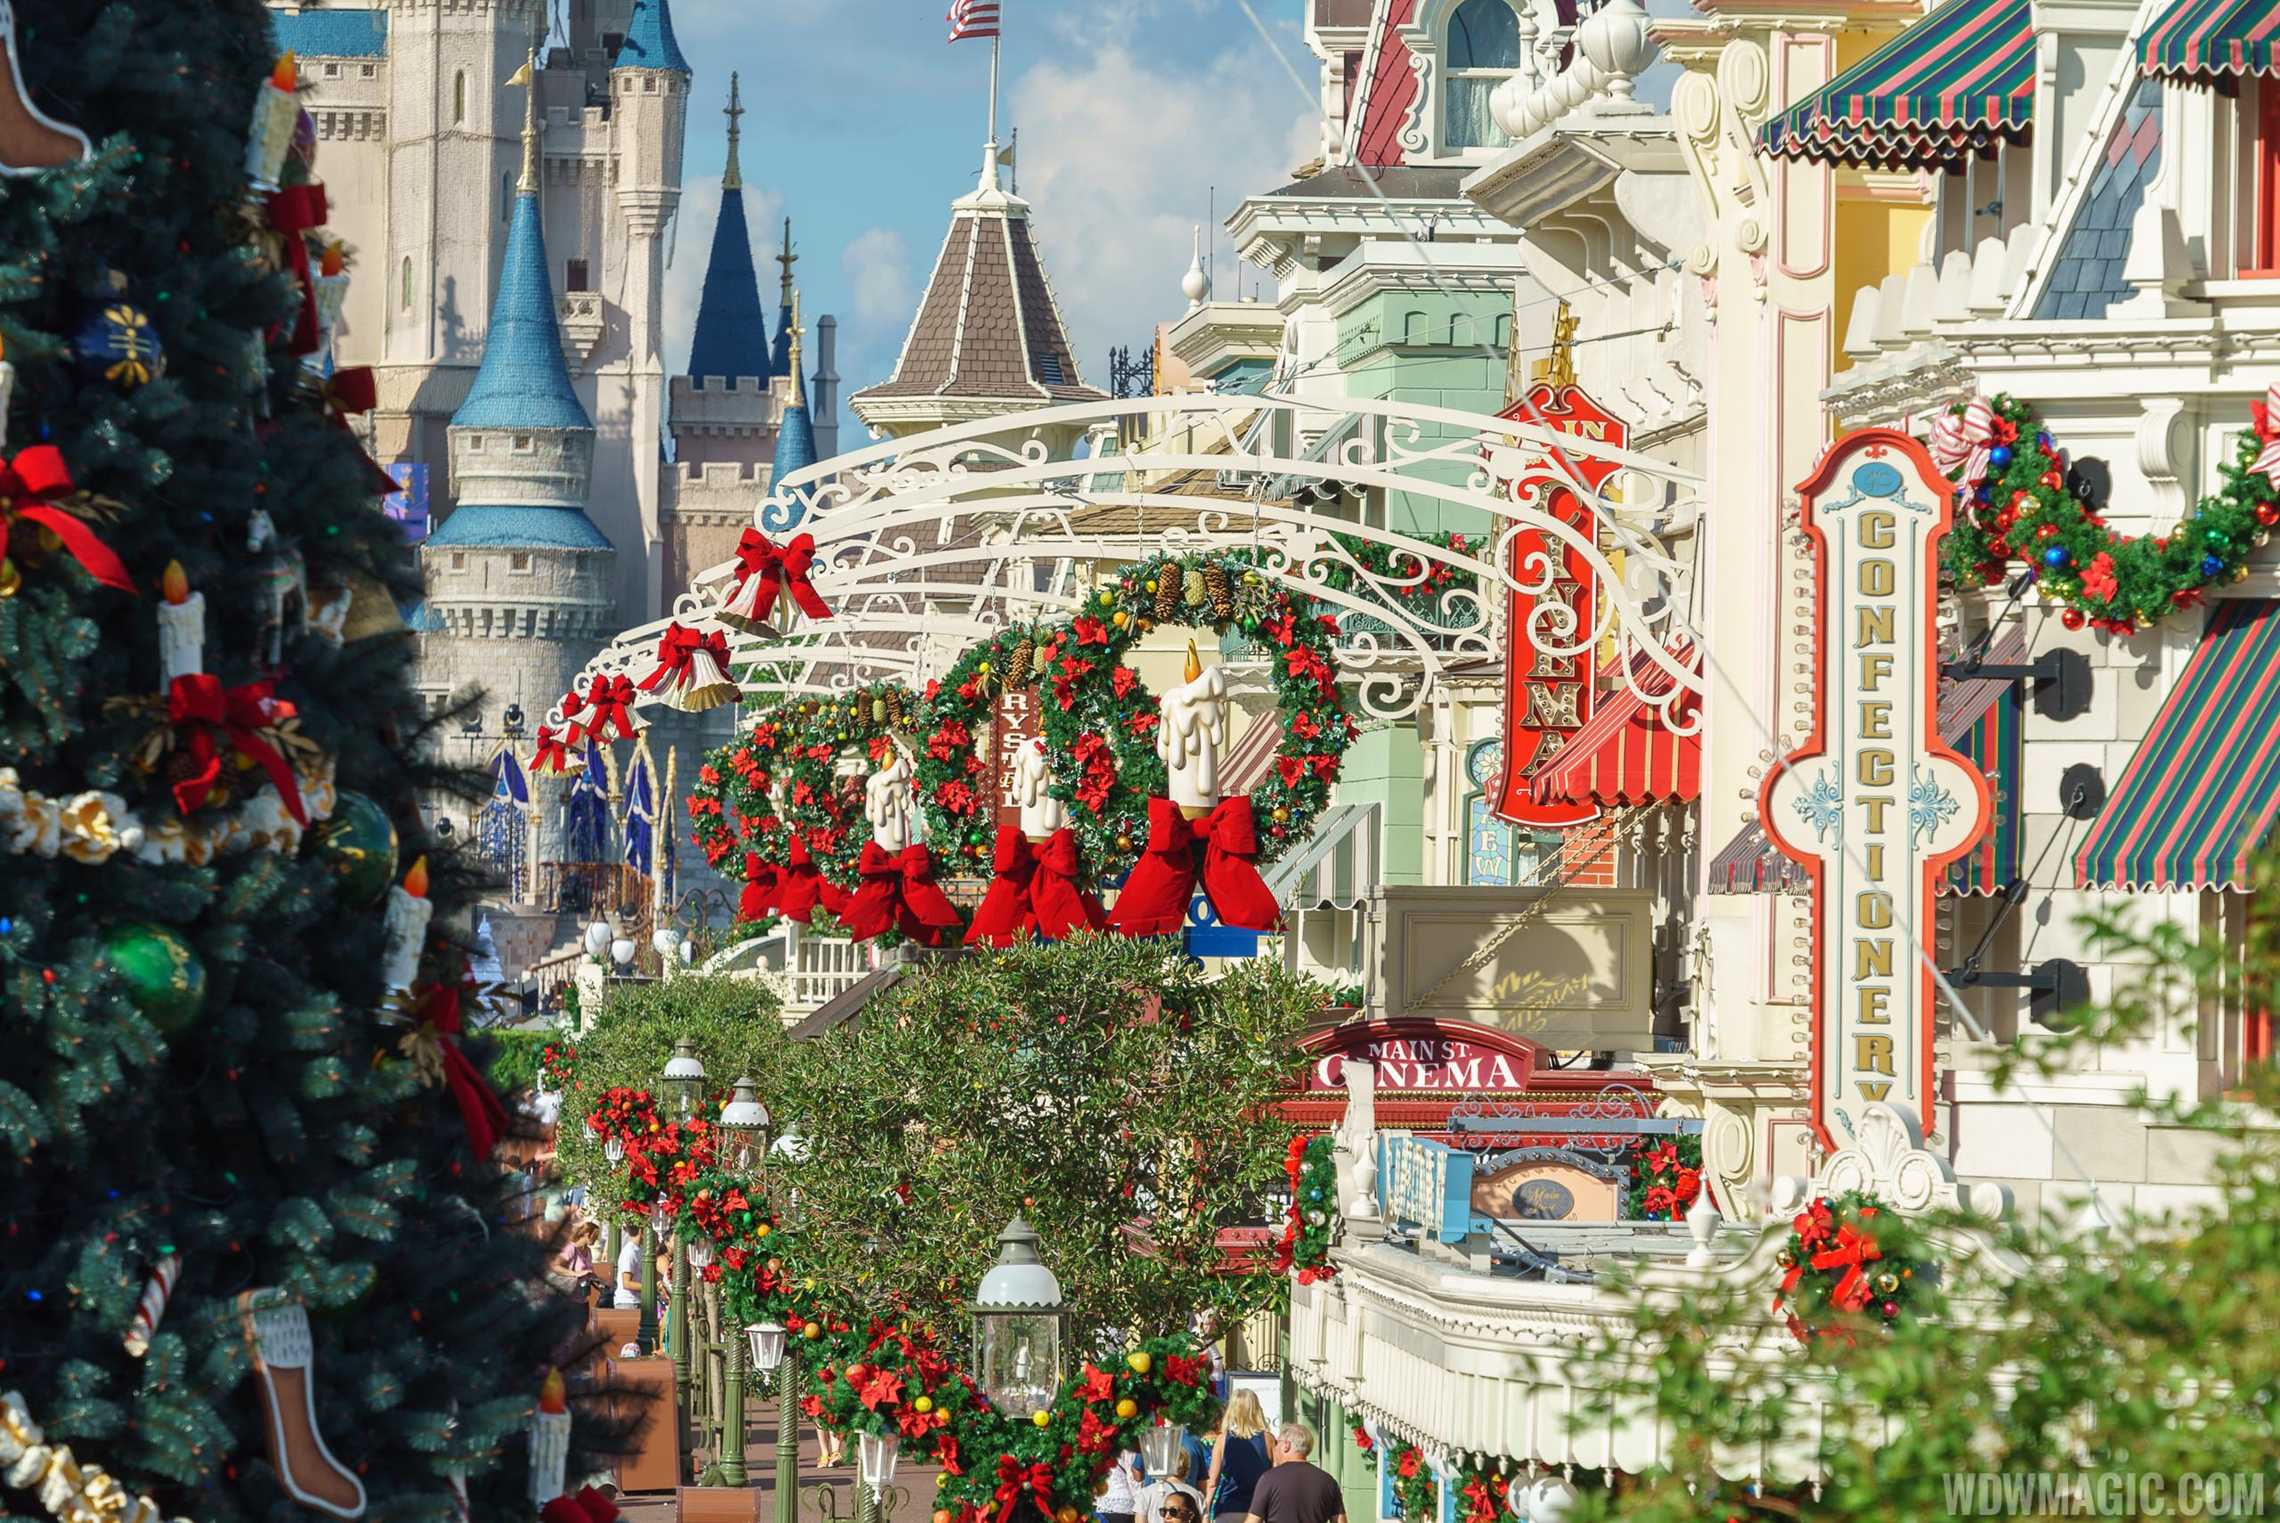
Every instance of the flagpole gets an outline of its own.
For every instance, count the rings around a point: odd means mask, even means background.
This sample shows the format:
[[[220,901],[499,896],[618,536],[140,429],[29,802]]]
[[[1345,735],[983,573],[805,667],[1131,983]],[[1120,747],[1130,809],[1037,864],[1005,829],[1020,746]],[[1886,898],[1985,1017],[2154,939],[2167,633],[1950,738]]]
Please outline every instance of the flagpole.
[[[994,31],[991,37],[991,54],[988,120],[988,142],[993,154],[998,145],[997,129],[1000,61],[1000,37]]]

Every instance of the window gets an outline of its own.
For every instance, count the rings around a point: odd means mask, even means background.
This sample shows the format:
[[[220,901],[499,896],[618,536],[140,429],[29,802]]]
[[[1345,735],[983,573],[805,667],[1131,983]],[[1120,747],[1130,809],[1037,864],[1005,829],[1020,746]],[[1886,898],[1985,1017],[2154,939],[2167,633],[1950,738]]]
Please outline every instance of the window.
[[[322,67],[322,77],[329,79],[336,79],[340,77],[340,66],[335,63],[325,63]]]
[[[1047,385],[1065,385],[1065,373],[1058,355],[1041,353],[1035,357],[1036,370],[1039,381]]]
[[[466,74],[463,70],[455,74],[453,85],[453,98],[452,121],[455,126],[464,124],[466,116],[467,98]]]
[[[376,77],[376,65],[370,64],[364,64],[359,67],[359,77],[368,79]]]
[[[574,258],[566,261],[565,280],[565,291],[570,292],[586,292],[589,288],[589,268],[588,261],[582,258]]]
[[[400,306],[407,312],[411,310],[413,303],[413,260],[408,255],[403,258],[400,268]]]
[[[528,452],[534,448],[533,438],[529,435],[518,435],[513,438],[513,449],[518,452]]]
[[[468,435],[467,440],[467,447],[470,453],[481,453],[485,448],[485,437],[480,435]]]
[[[528,573],[532,568],[532,558],[530,553],[526,551],[517,551],[510,554],[510,571]]]
[[[1516,13],[1508,0],[1464,0],[1451,17],[1444,50],[1444,147],[1450,150],[1506,146],[1510,141],[1495,123],[1489,107],[1494,89],[1521,66]]]
[[[508,223],[511,219],[515,199],[514,176],[503,173],[501,177],[500,196],[502,224]]]
[[[450,559],[451,569],[455,571],[465,571],[467,563],[465,553],[454,551]]]

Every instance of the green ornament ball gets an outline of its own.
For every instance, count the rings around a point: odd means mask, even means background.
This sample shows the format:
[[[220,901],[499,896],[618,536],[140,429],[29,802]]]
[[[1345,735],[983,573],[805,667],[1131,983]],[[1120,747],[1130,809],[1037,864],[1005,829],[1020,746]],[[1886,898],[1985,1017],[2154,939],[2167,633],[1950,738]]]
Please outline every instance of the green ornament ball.
[[[104,955],[120,979],[137,1009],[164,1033],[174,1034],[188,1029],[202,1013],[206,995],[206,973],[192,946],[173,930],[147,923],[129,923],[114,928],[105,939]]]
[[[351,905],[368,906],[378,903],[397,876],[398,840],[393,822],[379,805],[364,795],[342,790],[330,818],[314,831],[315,849],[337,875],[343,900]]]

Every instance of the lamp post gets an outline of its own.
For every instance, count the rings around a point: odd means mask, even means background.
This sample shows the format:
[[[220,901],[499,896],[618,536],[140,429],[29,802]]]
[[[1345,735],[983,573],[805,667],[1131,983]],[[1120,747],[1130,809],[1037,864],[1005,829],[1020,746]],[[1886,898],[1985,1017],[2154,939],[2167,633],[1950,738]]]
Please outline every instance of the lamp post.
[[[970,1309],[974,1319],[973,1346],[981,1352],[983,1389],[997,1410],[1016,1418],[1046,1409],[1062,1379],[1060,1338],[1063,1303],[1057,1278],[1038,1256],[1039,1237],[1017,1214],[999,1236],[999,1258],[983,1278]]]
[[[673,1056],[664,1068],[660,1089],[666,1101],[670,1120],[684,1122],[694,1117],[700,1103],[707,1074],[691,1037],[676,1040]]]
[[[685,1416],[688,1412],[691,1368],[689,1269],[685,1244],[676,1237],[671,1277],[671,1310],[668,1331],[669,1350],[674,1366],[675,1393],[679,1411]],[[685,1123],[694,1117],[701,1101],[706,1074],[692,1037],[677,1039],[673,1055],[662,1072],[660,1087],[671,1121]]]
[[[755,1324],[741,1340],[732,1329],[725,1333],[719,1468],[725,1485],[738,1486],[746,1484],[745,1383],[744,1356],[749,1345],[755,1370],[772,1369],[782,1360],[783,1328],[775,1328],[774,1361],[763,1367],[759,1362],[762,1348],[754,1329],[764,1329],[765,1324]],[[731,1101],[723,1107],[717,1126],[721,1166],[751,1179],[755,1195],[764,1191],[768,1112],[757,1098],[755,1080],[746,1075],[736,1080]]]

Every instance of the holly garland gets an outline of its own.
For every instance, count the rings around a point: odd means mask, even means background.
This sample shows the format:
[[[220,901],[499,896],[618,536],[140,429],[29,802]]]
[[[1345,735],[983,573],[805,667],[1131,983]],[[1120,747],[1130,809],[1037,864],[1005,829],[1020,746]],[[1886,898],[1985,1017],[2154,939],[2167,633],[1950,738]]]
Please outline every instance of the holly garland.
[[[2247,558],[2280,522],[2280,494],[2268,476],[2254,469],[2270,438],[2280,434],[2280,419],[2269,418],[2265,403],[2256,404],[2256,426],[2238,435],[2232,462],[2219,467],[2223,483],[2167,535],[2116,535],[2089,503],[2087,487],[2069,489],[2061,456],[2031,407],[2006,395],[1959,405],[1941,430],[1984,452],[1987,474],[1962,486],[1966,506],[1942,548],[1943,563],[1961,586],[1999,583],[2013,560],[2025,562],[2045,595],[2065,604],[2060,619],[2070,629],[2091,625],[2109,634],[2129,635],[2199,601],[2209,587],[2245,578]]]
[[[1514,1479],[1501,1462],[1495,1466],[1466,1462],[1451,1476],[1456,1492],[1455,1515],[1459,1523],[1494,1523],[1509,1506]],[[1392,1449],[1393,1489],[1400,1517],[1420,1523],[1438,1523],[1440,1483],[1424,1451],[1413,1444],[1398,1444]],[[1356,1425],[1353,1438],[1374,1473],[1378,1458],[1365,1430]]]
[[[1421,1522],[1438,1519],[1438,1486],[1434,1472],[1423,1451],[1415,1445],[1401,1444],[1392,1454],[1392,1488],[1400,1517]]]
[[[1650,1148],[1642,1146],[1634,1150],[1625,1214],[1629,1220],[1681,1221],[1700,1195],[1701,1141],[1699,1135],[1680,1134],[1675,1140]]]
[[[575,1076],[577,1052],[575,1045],[566,1042],[544,1044],[540,1057],[540,1087],[551,1093],[564,1094]]]
[[[1334,532],[1332,540],[1370,575],[1364,578],[1349,567],[1329,562],[1325,582],[1334,589],[1385,602],[1432,622],[1437,617],[1453,617],[1448,601],[1452,593],[1478,598],[1479,576],[1438,561],[1430,563],[1408,551],[1355,535]],[[1488,545],[1483,535],[1449,531],[1411,536],[1457,555],[1476,555]]]
[[[1066,804],[1085,859],[1096,875],[1112,877],[1128,868],[1146,831],[1147,800],[1166,788],[1166,770],[1155,750],[1157,702],[1121,658],[1132,636],[1110,640],[1100,619],[1078,618],[1073,627],[1026,626],[1010,629],[963,652],[946,675],[927,686],[917,742],[916,781],[942,871],[966,876],[990,871],[998,814],[990,761],[982,741],[1004,695],[1033,691],[1037,726],[1054,766],[1053,794]]]
[[[1328,1134],[1294,1136],[1285,1163],[1291,1199],[1283,1232],[1275,1250],[1276,1272],[1295,1271],[1300,1285],[1333,1278],[1335,1269],[1328,1256],[1337,1217],[1335,1143]]]
[[[1358,1455],[1371,1473],[1377,1474],[1379,1461],[1376,1444],[1365,1427],[1359,1423],[1352,1423],[1350,1427],[1350,1435]]]
[[[1785,1313],[1789,1329],[1802,1343],[1824,1338],[1852,1341],[1854,1327],[1862,1321],[1888,1330],[1913,1309],[1913,1297],[1922,1291],[1924,1264],[1910,1253],[1912,1235],[1902,1219],[1884,1211],[1874,1197],[1860,1191],[1814,1199],[1793,1218],[1789,1240],[1776,1259],[1784,1272],[1772,1309]]]
[[[709,865],[719,868],[750,842],[758,850],[767,835],[780,829],[771,792],[779,759],[773,749],[774,729],[768,745],[757,744],[749,732],[710,752],[701,765],[689,801],[692,839],[699,845]]]

